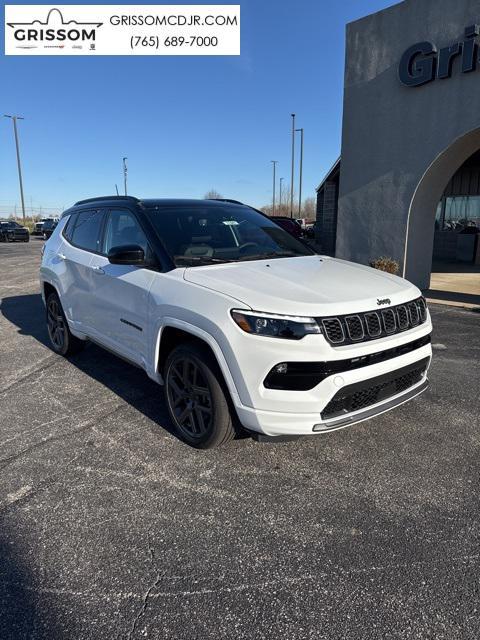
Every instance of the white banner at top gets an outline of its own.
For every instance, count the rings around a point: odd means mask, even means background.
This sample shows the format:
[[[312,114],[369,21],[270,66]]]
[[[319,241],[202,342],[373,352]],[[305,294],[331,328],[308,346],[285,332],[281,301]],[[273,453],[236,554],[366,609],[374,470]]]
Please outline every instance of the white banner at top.
[[[5,55],[218,55],[240,55],[240,5],[15,5],[5,5]]]

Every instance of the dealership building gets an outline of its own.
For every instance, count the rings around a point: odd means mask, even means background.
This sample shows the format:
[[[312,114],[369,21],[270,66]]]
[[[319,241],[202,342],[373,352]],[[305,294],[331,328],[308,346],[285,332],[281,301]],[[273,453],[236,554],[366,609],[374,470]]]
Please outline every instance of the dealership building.
[[[347,25],[344,99],[341,156],[317,188],[317,226],[319,241],[324,253],[366,264],[383,255],[398,260],[403,275],[423,289],[429,287],[432,261],[470,265],[480,264],[480,0],[405,0],[398,4]]]

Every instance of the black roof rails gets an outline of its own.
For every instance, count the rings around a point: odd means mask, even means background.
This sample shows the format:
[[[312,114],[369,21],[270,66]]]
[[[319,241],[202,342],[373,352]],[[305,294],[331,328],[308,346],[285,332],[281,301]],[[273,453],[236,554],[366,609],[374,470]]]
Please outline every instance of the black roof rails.
[[[117,195],[113,196],[102,196],[91,198],[81,200],[76,202],[74,206],[89,203],[100,201],[122,200],[126,200],[131,201],[137,203],[141,201],[137,198],[132,196],[124,196]]]
[[[225,202],[232,203],[242,205],[244,205],[244,203],[237,200],[225,198],[208,198],[206,199],[211,200]]]

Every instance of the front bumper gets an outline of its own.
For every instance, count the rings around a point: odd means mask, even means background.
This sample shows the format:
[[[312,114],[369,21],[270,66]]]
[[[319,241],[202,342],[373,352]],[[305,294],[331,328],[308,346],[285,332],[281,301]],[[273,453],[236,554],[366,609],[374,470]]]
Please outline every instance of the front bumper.
[[[431,359],[431,344],[429,343],[403,355],[355,369],[339,372],[326,378],[312,389],[301,391],[267,389],[262,385],[266,374],[272,365],[281,361],[276,353],[274,362],[269,356],[259,368],[261,353],[257,350],[254,357],[258,367],[245,366],[243,370],[250,397],[246,403],[240,394],[235,403],[240,422],[248,429],[271,436],[292,435],[307,435],[340,429],[388,411],[412,399],[428,388],[427,372]],[[396,393],[390,389],[388,393],[378,395],[378,401],[358,410],[331,413],[322,418],[322,414],[334,398],[338,397],[343,390],[376,384],[377,379],[393,380],[397,372],[414,369],[417,364],[422,370],[409,386]],[[410,342],[424,336],[428,336],[431,331],[431,325],[429,321],[413,331],[365,345],[338,348],[324,347],[328,352],[320,358],[312,349],[309,354],[302,352],[302,359],[319,360],[342,360],[349,357],[357,357]]]
[[[29,235],[29,232],[21,233],[16,232],[18,233],[10,233],[6,236],[10,242],[15,242],[15,241],[19,242],[23,242],[28,239]]]
[[[270,436],[301,435],[315,435],[345,428],[364,421],[389,411],[413,399],[426,391],[429,385],[426,375],[423,380],[407,391],[363,410],[349,414],[343,417],[321,422],[319,413],[299,414],[282,413],[276,412],[258,411],[244,407],[239,410],[239,419],[246,428]]]

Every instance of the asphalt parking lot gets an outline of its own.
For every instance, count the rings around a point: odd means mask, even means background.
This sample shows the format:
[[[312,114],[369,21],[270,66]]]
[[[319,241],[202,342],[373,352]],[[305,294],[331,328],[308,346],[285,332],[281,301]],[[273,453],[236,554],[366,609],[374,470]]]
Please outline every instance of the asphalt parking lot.
[[[480,313],[439,306],[432,307],[435,348],[430,390],[422,397],[384,416],[339,432],[282,444],[260,444],[246,438],[214,451],[200,452],[189,448],[172,436],[160,389],[141,372],[91,344],[70,362],[49,351],[37,276],[42,241],[32,238],[30,244],[0,244],[0,639],[70,639],[261,639],[480,638],[480,374]]]

